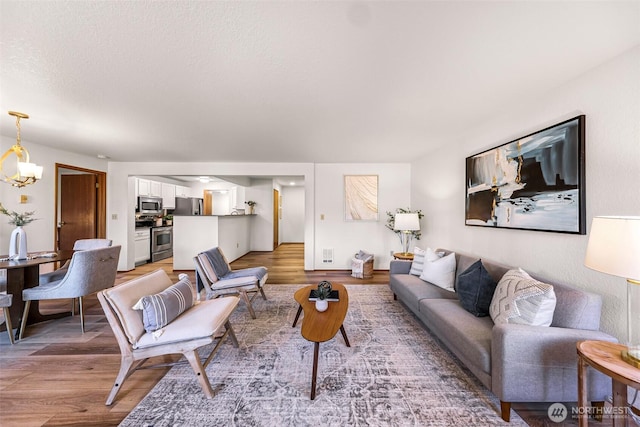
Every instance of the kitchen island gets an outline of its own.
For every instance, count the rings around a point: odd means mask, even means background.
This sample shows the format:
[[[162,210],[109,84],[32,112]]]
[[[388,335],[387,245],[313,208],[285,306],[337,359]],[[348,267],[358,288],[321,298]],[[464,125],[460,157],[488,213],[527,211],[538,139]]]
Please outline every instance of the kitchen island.
[[[252,224],[252,219],[258,215],[214,215],[192,216],[173,216],[173,270],[195,270],[193,259],[198,253],[217,246],[221,248],[230,263],[250,251],[250,240]]]

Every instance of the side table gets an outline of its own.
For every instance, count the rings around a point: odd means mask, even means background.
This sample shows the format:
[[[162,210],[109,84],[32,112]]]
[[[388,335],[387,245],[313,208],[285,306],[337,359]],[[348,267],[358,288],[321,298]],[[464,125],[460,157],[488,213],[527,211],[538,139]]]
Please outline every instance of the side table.
[[[587,408],[587,367],[589,366],[612,378],[613,405],[614,409],[628,406],[627,395],[627,385],[640,390],[640,369],[634,367],[622,360],[621,351],[627,347],[617,343],[590,340],[577,342],[578,364],[578,408]],[[620,413],[614,410],[612,414],[614,427],[622,427],[628,425],[627,421],[630,417],[626,412]],[[588,426],[588,411],[579,411],[579,426],[584,427]]]
[[[398,253],[394,253],[393,255],[394,259],[399,260],[405,260],[412,261],[414,257],[414,254],[412,253],[404,253],[400,252]]]

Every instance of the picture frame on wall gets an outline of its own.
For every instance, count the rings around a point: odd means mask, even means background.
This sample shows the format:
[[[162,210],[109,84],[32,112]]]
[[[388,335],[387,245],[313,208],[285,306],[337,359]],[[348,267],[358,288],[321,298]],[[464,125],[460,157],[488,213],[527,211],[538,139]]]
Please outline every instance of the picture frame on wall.
[[[344,182],[345,221],[378,221],[378,175],[344,175]]]
[[[469,226],[491,227],[579,234],[586,234],[585,201],[585,114],[573,118],[466,158],[465,224]]]

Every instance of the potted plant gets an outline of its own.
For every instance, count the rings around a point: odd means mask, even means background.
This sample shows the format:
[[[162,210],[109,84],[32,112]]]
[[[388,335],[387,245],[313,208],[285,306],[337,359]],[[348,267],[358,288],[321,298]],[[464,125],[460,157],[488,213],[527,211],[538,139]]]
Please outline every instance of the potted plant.
[[[248,212],[248,214],[253,214],[254,212],[254,208],[256,204],[257,206],[257,202],[250,200],[249,201],[245,201],[245,205],[246,203],[249,207]]]
[[[18,213],[14,211],[9,211],[0,204],[0,213],[1,213],[10,217],[9,224],[16,226],[10,237],[10,243],[9,254],[10,258],[17,260],[22,260],[27,258],[27,235],[22,227],[37,219],[31,217],[36,212],[32,211],[22,213]]]
[[[171,214],[169,214],[164,216],[165,224],[168,226],[172,225],[173,219],[173,215]]]
[[[326,311],[328,307],[328,303],[327,299],[330,295],[332,288],[330,282],[326,281],[321,281],[318,285],[317,291],[316,296],[317,294],[317,299],[315,303],[316,310],[320,312]]]

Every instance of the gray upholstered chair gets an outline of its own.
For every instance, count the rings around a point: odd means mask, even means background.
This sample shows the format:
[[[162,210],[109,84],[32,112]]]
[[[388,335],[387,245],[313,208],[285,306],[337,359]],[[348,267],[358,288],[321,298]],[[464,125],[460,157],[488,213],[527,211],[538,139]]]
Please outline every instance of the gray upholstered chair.
[[[216,247],[200,253],[194,258],[196,269],[196,279],[200,290],[200,283],[206,292],[206,299],[212,299],[220,296],[235,295],[239,295],[245,302],[252,318],[255,319],[256,315],[251,303],[259,291],[265,300],[267,299],[262,287],[268,278],[268,273],[266,267],[256,267],[236,270],[232,270],[221,249]],[[247,293],[255,293],[250,299]]]
[[[86,250],[75,252],[72,257],[67,272],[63,278],[57,281],[31,288],[24,289],[22,296],[25,303],[19,338],[23,338],[31,300],[62,299],[69,298],[73,299],[78,298],[82,333],[84,333],[83,297],[113,286],[116,278],[120,246]]]
[[[108,239],[80,239],[75,241],[73,249],[75,251],[87,250],[106,247],[110,247],[112,244],[112,240]],[[67,271],[70,261],[67,261],[63,266],[56,270],[51,272],[40,274],[39,279],[39,285],[43,285],[49,283],[60,280],[63,278]]]
[[[9,339],[11,344],[14,344],[13,333],[13,329],[11,321],[9,309],[12,304],[12,294],[0,294],[0,307],[2,307]]]
[[[116,338],[121,352],[121,365],[115,381],[106,401],[106,405],[111,405],[125,380],[136,370],[153,366],[143,366],[148,358],[170,354],[182,354],[190,364],[206,397],[211,399],[213,392],[205,369],[223,342],[229,335],[234,346],[238,348],[238,342],[228,319],[240,300],[236,297],[207,301],[202,301],[195,305],[185,304],[185,310],[172,320],[166,318],[161,329],[149,328],[148,320],[162,317],[149,313],[140,313],[138,306],[141,300],[156,301],[158,306],[164,308],[163,313],[165,317],[170,310],[172,296],[180,292],[173,292],[175,287],[165,271],[159,269],[152,272],[98,293],[98,298]],[[203,363],[197,350],[215,342],[214,346],[208,350],[209,355]],[[190,294],[193,298],[193,289],[189,289]]]

